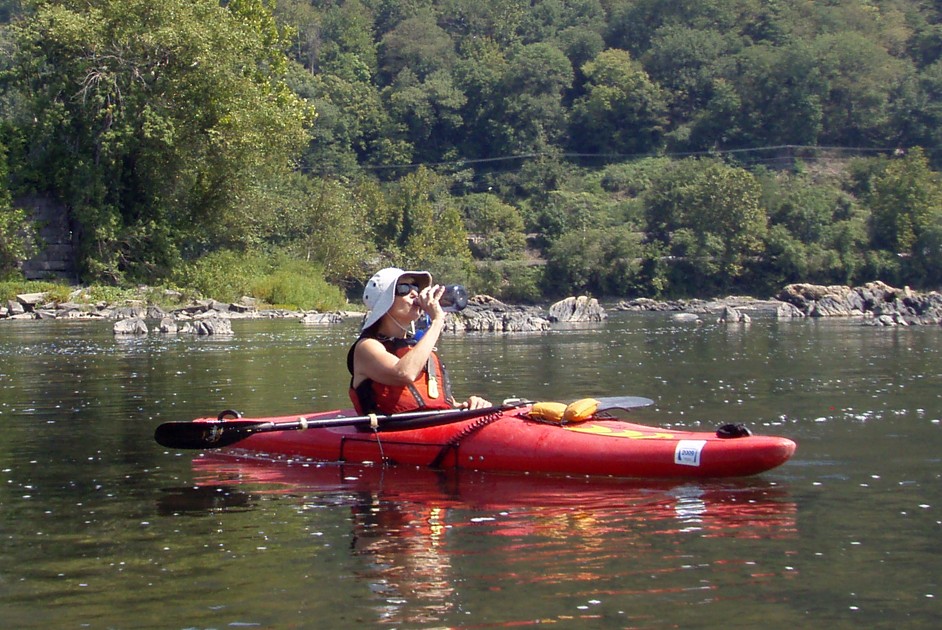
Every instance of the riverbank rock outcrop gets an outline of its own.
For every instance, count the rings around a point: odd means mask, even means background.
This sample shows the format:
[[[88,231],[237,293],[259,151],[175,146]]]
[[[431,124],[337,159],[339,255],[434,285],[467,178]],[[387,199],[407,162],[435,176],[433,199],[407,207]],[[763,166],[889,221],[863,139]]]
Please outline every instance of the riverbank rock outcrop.
[[[596,298],[590,298],[585,296],[569,297],[552,304],[549,309],[549,318],[551,322],[598,322],[607,318],[605,311]]]
[[[694,321],[700,318],[686,317],[690,315],[710,314],[727,323],[740,321],[732,311],[745,315],[749,313],[769,316],[780,319],[809,317],[820,318],[844,317],[861,319],[864,324],[877,326],[942,325],[942,294],[935,292],[921,293],[913,291],[908,287],[896,288],[879,281],[873,281],[857,287],[800,283],[787,285],[773,299],[761,300],[748,297],[733,296],[717,300],[688,300],[658,301],[645,298],[619,302],[614,308],[618,310],[637,312],[666,312],[679,321],[685,320]]]
[[[786,286],[777,297],[780,301],[792,305],[805,315],[811,317],[863,317],[866,324],[887,326],[904,325],[942,325],[942,294],[937,292],[921,293],[912,291],[909,287],[894,288],[878,280],[853,288],[841,285],[829,286],[806,284],[794,284]]]
[[[748,323],[754,315],[780,319],[810,317],[859,317],[865,324],[879,326],[942,325],[942,294],[936,292],[920,293],[905,287],[901,289],[876,281],[856,287],[800,283],[787,285],[771,300],[736,295],[714,300],[701,299],[661,301],[645,298],[620,301],[610,308],[617,311],[669,313],[674,321],[703,324],[707,317],[721,323]],[[306,325],[331,325],[363,316],[363,312],[341,311],[323,313],[260,308],[252,298],[243,298],[232,304],[205,298],[171,310],[140,302],[129,302],[121,305],[84,303],[79,300],[60,303],[48,302],[45,293],[24,294],[0,304],[0,320],[37,319],[56,319],[157,320],[156,330],[163,333],[230,334],[226,328],[230,319],[297,319]],[[535,332],[549,330],[553,324],[602,321],[609,316],[597,300],[586,296],[570,297],[550,305],[549,312],[538,306],[508,305],[486,294],[471,297],[464,311],[450,314],[445,329],[454,332]],[[142,334],[139,326],[126,323],[115,327],[115,334],[126,335]],[[227,322],[208,324],[190,323],[210,319]]]
[[[523,306],[510,306],[490,296],[478,295],[470,298],[467,307],[462,311],[450,314],[444,328],[451,332],[538,332],[550,329],[551,323],[542,308]]]

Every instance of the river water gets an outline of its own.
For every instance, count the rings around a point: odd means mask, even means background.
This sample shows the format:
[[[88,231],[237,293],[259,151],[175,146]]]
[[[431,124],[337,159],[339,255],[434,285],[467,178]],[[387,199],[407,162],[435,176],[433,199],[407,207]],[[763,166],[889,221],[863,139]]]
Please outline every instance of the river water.
[[[749,326],[677,324],[667,316],[615,314],[603,323],[528,335],[448,335],[440,345],[459,393],[563,401],[589,396],[637,395],[654,398],[657,405],[631,413],[635,421],[708,430],[724,422],[745,422],[756,433],[786,435],[799,443],[796,456],[782,467],[753,478],[713,481],[573,479],[231,460],[213,453],[167,451],[151,439],[157,424],[238,409],[248,415],[293,414],[347,406],[344,358],[357,324],[307,328],[296,321],[234,321],[231,339],[160,336],[116,341],[109,322],[0,322],[0,618],[8,628],[299,628],[397,625],[412,628],[491,628],[545,624],[613,628],[718,627],[937,628],[942,620],[942,331],[938,327],[871,328],[854,321],[755,321]]]

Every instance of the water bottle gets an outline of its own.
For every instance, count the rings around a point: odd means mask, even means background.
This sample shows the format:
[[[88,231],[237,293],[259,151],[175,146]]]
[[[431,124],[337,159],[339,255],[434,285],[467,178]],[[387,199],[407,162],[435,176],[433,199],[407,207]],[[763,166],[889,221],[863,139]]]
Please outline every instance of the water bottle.
[[[457,312],[462,310],[467,306],[468,300],[467,291],[463,285],[447,285],[439,302],[445,312]],[[427,331],[430,324],[430,320],[427,314],[423,314],[416,323],[416,328],[412,338],[416,341],[422,338]]]
[[[468,295],[464,285],[447,285],[439,301],[439,302],[445,312],[457,312],[462,310],[467,306],[468,300]]]

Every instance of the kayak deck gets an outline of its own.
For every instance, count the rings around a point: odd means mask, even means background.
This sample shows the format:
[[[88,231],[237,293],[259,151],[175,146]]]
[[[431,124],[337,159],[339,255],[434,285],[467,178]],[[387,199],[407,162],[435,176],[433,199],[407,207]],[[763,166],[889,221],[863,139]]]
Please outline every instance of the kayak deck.
[[[527,406],[495,413],[482,417],[421,427],[385,428],[376,431],[350,426],[337,426],[295,431],[281,431],[253,434],[227,450],[233,453],[261,453],[320,461],[404,465],[442,469],[457,468],[490,471],[645,478],[700,478],[748,476],[767,471],[785,463],[795,451],[797,445],[789,438],[752,435],[722,439],[716,433],[674,430],[598,417],[582,422],[559,426],[527,418]],[[355,413],[351,409],[307,415],[308,420],[350,417]],[[297,416],[243,419],[244,422],[289,422],[298,420]]]

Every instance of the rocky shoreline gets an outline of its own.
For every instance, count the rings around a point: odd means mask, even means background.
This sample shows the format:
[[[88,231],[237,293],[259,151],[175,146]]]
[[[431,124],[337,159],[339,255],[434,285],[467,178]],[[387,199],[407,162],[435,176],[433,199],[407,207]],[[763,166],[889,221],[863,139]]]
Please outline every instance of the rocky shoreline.
[[[857,318],[865,325],[884,326],[942,325],[942,294],[934,291],[922,293],[914,291],[908,287],[896,288],[879,281],[875,281],[856,287],[837,285],[818,285],[802,283],[788,285],[773,298],[764,300],[747,297],[732,296],[717,300],[689,300],[661,302],[645,299],[622,301],[615,305],[614,310],[639,312],[646,311],[669,312],[684,319],[699,319],[701,315],[715,316],[718,321],[748,322],[750,313],[782,319],[810,317],[815,318]]]
[[[942,294],[937,292],[921,293],[905,288],[895,288],[880,282],[872,282],[858,287],[791,284],[770,300],[736,296],[713,300],[682,300],[660,301],[643,298],[619,301],[609,308],[615,311],[669,313],[674,320],[703,324],[706,319],[723,323],[749,323],[754,315],[784,319],[810,317],[836,317],[859,318],[864,325],[883,326],[942,325]],[[359,311],[309,312],[261,308],[249,297],[230,304],[206,298],[171,310],[141,303],[118,305],[77,303],[48,303],[44,294],[21,294],[0,307],[0,321],[49,319],[74,320],[101,319],[114,321],[115,335],[143,335],[153,331],[166,334],[226,335],[232,333],[231,319],[296,319],[304,325],[331,325],[363,316]],[[606,310],[597,299],[584,296],[566,298],[548,307],[508,305],[489,296],[479,295],[471,298],[466,309],[449,316],[445,329],[451,332],[542,332],[559,324],[600,321],[607,317]]]

